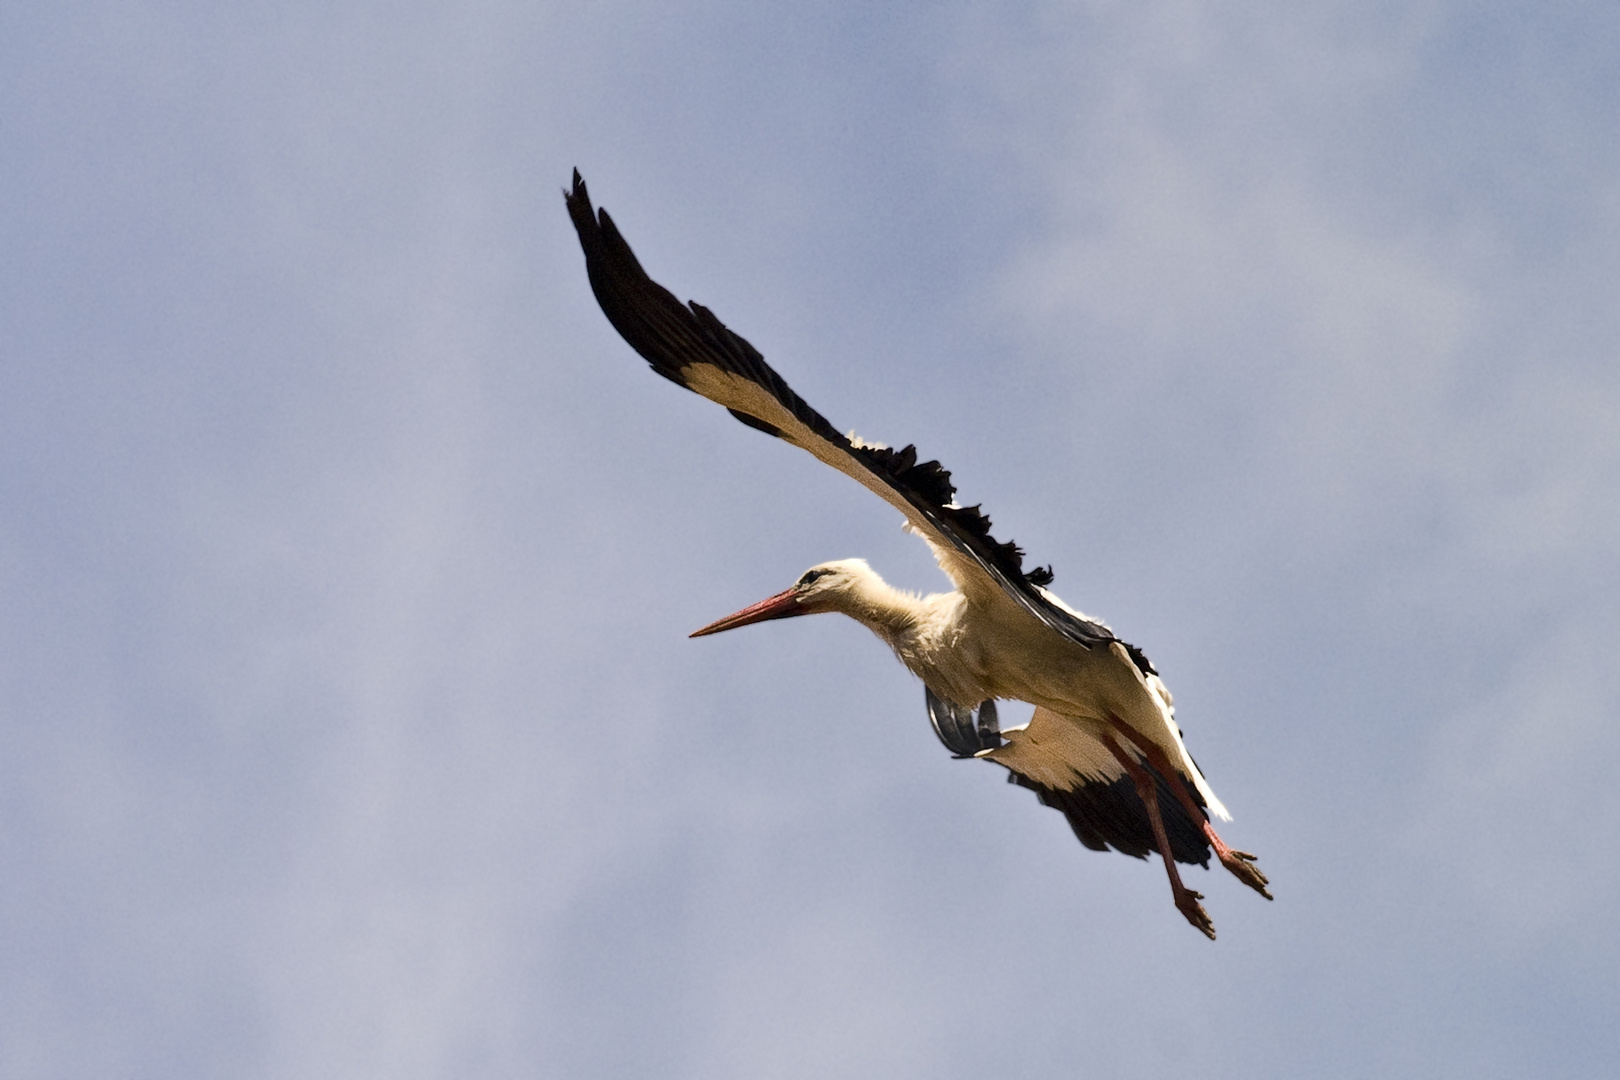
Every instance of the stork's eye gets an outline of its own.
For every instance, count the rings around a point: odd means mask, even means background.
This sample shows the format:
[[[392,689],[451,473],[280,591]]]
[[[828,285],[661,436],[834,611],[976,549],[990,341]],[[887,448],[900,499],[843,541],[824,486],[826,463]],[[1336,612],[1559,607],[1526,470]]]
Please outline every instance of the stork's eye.
[[[797,587],[805,587],[821,577],[831,572],[825,569],[812,569],[804,574],[797,582]]]

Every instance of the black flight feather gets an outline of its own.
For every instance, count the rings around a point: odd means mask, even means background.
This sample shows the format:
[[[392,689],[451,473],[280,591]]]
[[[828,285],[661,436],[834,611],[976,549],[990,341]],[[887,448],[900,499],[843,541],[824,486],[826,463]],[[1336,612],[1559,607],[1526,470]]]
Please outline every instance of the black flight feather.
[[[932,525],[952,546],[978,564],[1016,603],[1061,634],[1089,648],[1119,640],[1102,624],[1076,616],[1054,604],[1039,591],[1054,580],[1049,566],[1023,571],[1023,552],[1015,543],[997,541],[990,535],[991,521],[978,506],[956,507],[950,473],[936,461],[919,461],[914,445],[900,449],[854,444],[794,392],[749,342],[726,327],[710,310],[695,302],[685,304],[647,275],[606,210],[594,211],[585,182],[575,169],[572,191],[564,191],[568,211],[579,237],[592,290],[609,322],[657,373],[689,389],[694,389],[683,373],[692,365],[707,365],[744,378],[760,387],[816,436],[856,460]],[[781,437],[783,432],[768,421],[731,407],[728,411],[747,426]],[[1146,675],[1155,671],[1140,650],[1126,645],[1133,662]]]
[[[1008,781],[1034,791],[1042,804],[1063,813],[1079,841],[1090,850],[1105,851],[1111,848],[1129,856],[1144,858],[1156,851],[1150,817],[1133,781],[1127,775],[1111,780],[1083,781],[1068,790],[1051,788],[1015,771],[1009,771]],[[1166,783],[1154,770],[1149,769],[1154,779],[1161,815],[1175,861],[1207,867],[1211,852],[1201,822],[1192,820]],[[1193,789],[1194,798],[1203,806],[1203,798]]]

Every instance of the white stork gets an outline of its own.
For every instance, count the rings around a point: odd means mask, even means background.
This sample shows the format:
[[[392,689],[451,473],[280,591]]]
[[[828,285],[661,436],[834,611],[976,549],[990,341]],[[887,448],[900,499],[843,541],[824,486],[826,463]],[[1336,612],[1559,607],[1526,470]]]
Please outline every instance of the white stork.
[[[1155,850],[1163,859],[1176,906],[1194,927],[1213,939],[1216,932],[1196,893],[1182,884],[1175,862],[1208,866],[1210,851],[1240,880],[1270,899],[1267,880],[1249,854],[1229,848],[1216,833],[1209,816],[1231,819],[1184,746],[1168,690],[1142,651],[1118,639],[1106,625],[1071,608],[1047,590],[1051,570],[1023,571],[1020,548],[991,538],[989,520],[978,508],[957,506],[949,473],[936,462],[919,462],[913,445],[898,451],[839,433],[793,391],[752,346],[696,302],[685,305],[648,277],[606,211],[596,212],[577,169],[565,201],[582,245],[592,289],[607,319],[657,373],[725,407],[742,423],[793,443],[861,484],[905,515],[907,529],[925,539],[956,590],[922,597],[892,588],[860,558],[830,562],[808,569],[789,589],[694,632],[694,638],[772,619],[824,612],[843,612],[871,629],[924,684],[928,712],[937,736],[956,757],[988,760],[1010,770],[1009,781],[1033,790],[1041,803],[1062,811],[1083,846],[1144,858]],[[996,699],[1022,700],[1036,706],[1027,726],[1001,731],[996,721]]]

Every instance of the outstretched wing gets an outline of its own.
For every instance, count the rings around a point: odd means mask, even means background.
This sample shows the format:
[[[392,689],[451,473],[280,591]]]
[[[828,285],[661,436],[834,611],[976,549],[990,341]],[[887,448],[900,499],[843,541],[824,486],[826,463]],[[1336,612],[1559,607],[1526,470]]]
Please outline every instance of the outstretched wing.
[[[1043,589],[1053,579],[1049,569],[1022,570],[1022,552],[1013,542],[999,543],[990,534],[990,519],[977,507],[957,507],[949,472],[936,461],[919,462],[914,445],[898,451],[841,434],[787,385],[754,348],[699,303],[682,304],[674,295],[648,277],[606,211],[594,211],[585,184],[576,169],[566,203],[584,252],[590,284],[603,312],[621,335],[659,374],[723,406],[744,424],[788,441],[862,484],[901,512],[912,528],[930,543],[943,569],[969,598],[985,603],[1010,602],[1067,638],[1090,648],[1117,640],[1107,627],[1054,603]],[[1145,673],[1153,671],[1145,657],[1131,647],[1132,657]]]

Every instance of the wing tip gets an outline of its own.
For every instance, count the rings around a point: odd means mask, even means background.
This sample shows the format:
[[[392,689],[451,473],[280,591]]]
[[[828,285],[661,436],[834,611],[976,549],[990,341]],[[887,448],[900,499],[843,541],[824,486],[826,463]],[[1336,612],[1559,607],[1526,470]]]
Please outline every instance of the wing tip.
[[[600,227],[592,206],[586,183],[579,170],[576,166],[572,173],[572,189],[564,188],[563,193],[569,214],[583,242],[587,231],[594,231]]]

